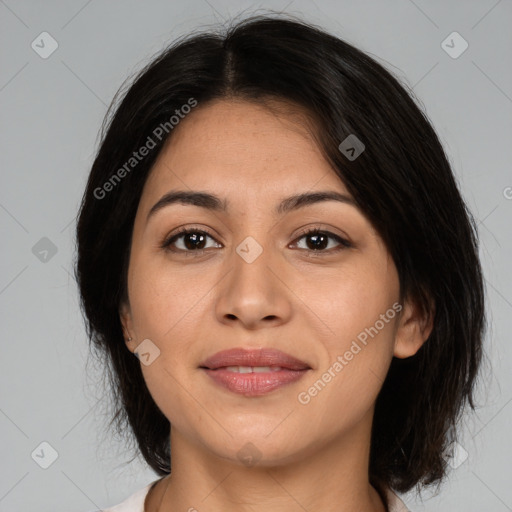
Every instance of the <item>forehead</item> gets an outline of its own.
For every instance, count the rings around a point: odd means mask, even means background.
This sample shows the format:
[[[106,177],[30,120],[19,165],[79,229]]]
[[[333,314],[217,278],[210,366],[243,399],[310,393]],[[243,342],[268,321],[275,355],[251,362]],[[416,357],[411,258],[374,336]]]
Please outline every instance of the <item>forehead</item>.
[[[145,187],[142,202],[152,201],[171,189],[199,189],[213,191],[222,196],[242,197],[253,196],[265,201],[277,199],[288,193],[328,188],[347,194],[346,188],[322,155],[311,133],[313,127],[312,120],[298,107],[291,109],[289,105],[273,103],[270,109],[263,105],[240,100],[219,100],[203,106],[199,105],[176,126],[154,165]]]

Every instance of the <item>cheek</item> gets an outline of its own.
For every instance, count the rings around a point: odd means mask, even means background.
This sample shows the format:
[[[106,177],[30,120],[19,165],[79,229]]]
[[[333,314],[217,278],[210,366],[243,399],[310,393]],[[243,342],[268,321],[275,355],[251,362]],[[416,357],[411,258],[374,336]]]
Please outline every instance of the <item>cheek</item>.
[[[191,268],[172,266],[162,257],[147,256],[141,255],[131,263],[129,277],[129,294],[134,316],[135,327],[139,335],[157,340],[168,340],[174,331],[193,326],[193,318],[198,305],[205,297],[210,289],[215,278],[210,272],[199,273]]]
[[[183,363],[190,359],[190,346],[197,329],[197,316],[201,308],[201,301],[211,287],[207,278],[183,269],[170,271],[170,265],[162,258],[156,258],[150,255],[138,254],[131,260],[129,274],[129,294],[135,330],[140,341],[147,339],[151,340],[159,350],[158,357],[148,366],[141,363],[141,369],[148,389],[158,407],[178,427],[182,422],[184,427],[191,422],[200,421],[197,406],[190,394],[184,391],[183,383],[186,379],[189,368]]]
[[[363,262],[362,264],[340,269],[328,276],[315,276],[310,274],[310,278],[306,281],[301,276],[300,295],[305,307],[313,311],[316,315],[309,314],[309,318],[313,319],[324,339],[326,345],[333,348],[341,349],[348,343],[374,324],[393,304],[398,298],[397,278],[391,268],[383,268]],[[380,330],[385,331],[389,330],[387,321],[385,327],[381,326],[379,321]]]
[[[340,337],[325,344],[326,354],[315,374],[300,390],[301,394],[297,396],[297,401],[304,406],[307,415],[321,418],[326,432],[336,433],[342,424],[345,429],[353,427],[369,412],[376,399],[384,381],[391,361],[394,335],[394,320],[391,320],[380,330],[374,328],[375,319],[370,326],[362,328],[360,321],[354,322]]]
[[[310,299],[307,305],[318,314],[316,318],[318,345],[323,353],[314,377],[307,382],[301,390],[303,394],[299,403],[309,402],[312,407],[331,411],[325,418],[334,427],[341,416],[346,417],[347,421],[354,421],[366,413],[378,395],[391,361],[397,312],[393,307],[398,297],[397,277],[392,268],[367,265],[362,265],[332,276],[319,287],[311,288]]]
[[[183,379],[173,371],[173,365],[169,360],[168,353],[164,353],[150,366],[142,368],[143,376],[147,387],[152,398],[160,410],[173,426],[185,436],[189,438],[196,426],[193,430],[190,426],[199,425],[205,421],[203,416],[202,409],[194,398],[194,394],[189,393],[182,383]]]

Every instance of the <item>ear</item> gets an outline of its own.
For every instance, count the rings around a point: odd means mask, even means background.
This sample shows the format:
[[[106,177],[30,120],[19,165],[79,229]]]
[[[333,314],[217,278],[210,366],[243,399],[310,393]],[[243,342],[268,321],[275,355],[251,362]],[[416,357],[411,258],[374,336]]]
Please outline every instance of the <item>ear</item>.
[[[434,305],[431,303],[431,308],[432,314],[430,314],[414,301],[410,300],[406,300],[403,309],[399,318],[395,337],[394,356],[402,359],[414,356],[431,334],[433,328],[434,316]]]
[[[136,339],[135,332],[133,328],[133,323],[131,311],[129,304],[127,302],[123,302],[119,309],[120,320],[122,325],[125,342],[129,350],[133,353],[136,347]]]

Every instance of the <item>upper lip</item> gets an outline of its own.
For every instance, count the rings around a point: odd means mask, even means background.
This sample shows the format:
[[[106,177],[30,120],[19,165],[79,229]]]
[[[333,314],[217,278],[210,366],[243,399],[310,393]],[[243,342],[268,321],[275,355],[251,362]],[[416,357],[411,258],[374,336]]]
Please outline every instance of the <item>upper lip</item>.
[[[293,370],[302,370],[311,368],[308,364],[294,357],[279,350],[270,348],[252,349],[235,348],[218,352],[206,359],[200,366],[210,369],[215,369],[223,367],[236,366],[261,367],[270,366],[276,366]]]

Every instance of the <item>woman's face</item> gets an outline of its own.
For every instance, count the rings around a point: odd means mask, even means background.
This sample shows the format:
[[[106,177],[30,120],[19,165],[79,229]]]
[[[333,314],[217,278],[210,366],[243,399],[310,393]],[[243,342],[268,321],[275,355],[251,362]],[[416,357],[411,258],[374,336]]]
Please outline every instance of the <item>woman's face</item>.
[[[356,205],[297,117],[277,116],[261,106],[241,101],[219,101],[205,106],[200,105],[173,130],[172,138],[162,151],[144,187],[135,220],[128,276],[129,305],[122,306],[121,315],[127,336],[134,337],[127,347],[133,352],[141,342],[141,368],[150,393],[178,436],[216,456],[235,461],[252,456],[261,464],[292,461],[336,442],[357,442],[369,435],[374,403],[385,378],[393,354],[403,358],[419,349],[408,323],[405,306],[399,321],[399,286],[396,268],[380,237]],[[268,368],[256,375],[203,368],[206,359],[221,351],[232,349],[276,349],[299,359],[306,369],[293,371],[288,368],[280,369],[277,387],[265,388],[265,383],[277,384]],[[165,204],[148,214],[161,197],[173,191],[200,192],[215,195],[226,210],[176,202]],[[288,197],[319,192],[338,193],[347,200],[285,202]],[[195,233],[176,237],[167,248],[161,246],[182,228],[194,229]],[[220,384],[213,372],[224,382],[238,383],[236,390]],[[303,236],[308,229],[322,232]],[[230,360],[225,366],[241,366]]]

